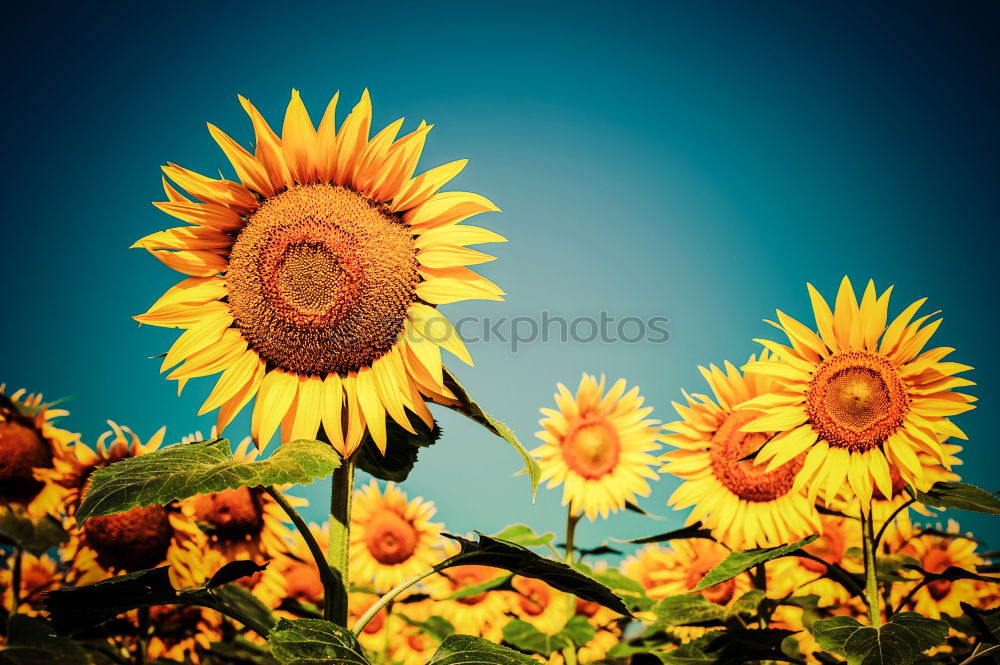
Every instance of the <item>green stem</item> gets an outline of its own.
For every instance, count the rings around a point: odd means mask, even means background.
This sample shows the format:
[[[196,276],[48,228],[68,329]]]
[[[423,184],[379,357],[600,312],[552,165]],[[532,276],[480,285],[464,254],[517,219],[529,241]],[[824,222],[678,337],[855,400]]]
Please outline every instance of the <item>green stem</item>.
[[[335,601],[338,596],[340,582],[328,563],[325,554],[308,525],[301,516],[280,492],[272,486],[265,487],[265,492],[272,497],[288,516],[301,534],[318,568],[320,579],[324,589],[324,617],[328,618],[332,616]]]
[[[351,505],[353,492],[354,462],[353,458],[349,458],[333,473],[330,509],[330,526],[328,556],[329,567],[336,571],[340,578],[335,599],[330,613],[326,618],[342,626],[346,626],[348,617],[349,559],[350,525]]]
[[[22,568],[23,550],[20,545],[15,545],[15,556],[13,564],[11,587],[12,598],[11,613],[12,616],[18,613],[20,605],[20,595],[22,583]]]
[[[889,517],[884,522],[876,535],[875,534],[874,543],[875,547],[877,547],[888,527],[900,513],[911,505],[915,503],[915,500],[911,498],[897,507]]]
[[[880,605],[876,572],[876,542],[874,530],[874,520],[871,511],[871,504],[869,503],[867,516],[863,512],[861,516],[866,588],[865,588],[870,624],[877,629],[881,626],[881,618]]]
[[[574,561],[575,535],[576,526],[581,518],[581,515],[573,513],[571,508],[567,514],[567,519],[565,543],[566,561],[568,564],[572,565]]]

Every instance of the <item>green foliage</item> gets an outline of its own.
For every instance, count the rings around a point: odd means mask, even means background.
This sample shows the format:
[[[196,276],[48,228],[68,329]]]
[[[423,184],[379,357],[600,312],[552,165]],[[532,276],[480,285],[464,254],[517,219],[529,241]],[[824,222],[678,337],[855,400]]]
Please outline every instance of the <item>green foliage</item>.
[[[725,631],[714,631],[669,651],[657,651],[652,653],[665,665],[738,665],[750,662],[782,661],[788,659],[781,650],[781,643],[794,632],[775,629],[730,629]]]
[[[14,615],[9,620],[6,646],[0,649],[0,665],[87,665],[91,660],[80,645],[67,638],[54,636],[48,625],[42,621],[21,615]]]
[[[845,657],[850,665],[911,665],[924,652],[944,642],[948,632],[948,626],[945,622],[928,618],[912,612],[903,612],[894,615],[889,621],[877,629],[872,626],[862,624],[852,617],[842,616],[816,621],[811,625],[810,630],[821,648]]]
[[[526,547],[547,546],[552,544],[555,538],[555,534],[551,532],[547,532],[543,534],[538,534],[529,526],[522,524],[514,524],[505,528],[493,536],[495,538],[518,544]]]
[[[941,508],[951,508],[994,515],[1000,515],[1000,499],[995,494],[973,485],[967,483],[938,481],[926,493],[908,487],[908,490],[918,502],[931,506]]]
[[[444,369],[444,384],[456,397],[460,404],[449,407],[483,426],[488,430],[506,440],[522,458],[531,483],[532,498],[534,498],[539,483],[541,471],[537,462],[507,425],[495,419],[483,410],[468,394],[451,372]]]
[[[595,579],[564,563],[543,557],[522,546],[490,537],[483,534],[478,534],[478,542],[459,537],[448,535],[461,544],[461,551],[438,566],[444,568],[456,565],[480,565],[500,568],[524,577],[539,579],[556,589],[569,592],[585,600],[594,602],[627,616],[631,616],[629,609],[619,596]]]
[[[433,655],[427,665],[538,665],[537,661],[531,657],[481,638],[464,635],[450,635],[441,645]]]
[[[732,552],[720,563],[707,573],[694,590],[698,591],[733,578],[755,566],[770,560],[792,554],[800,550],[817,539],[818,535],[812,535],[798,542],[774,547],[753,549],[744,551]]]
[[[506,591],[516,591],[511,584],[512,575],[507,574],[496,577],[479,584],[467,586],[462,588],[445,598],[447,600],[456,600],[476,596],[489,591],[505,590]]]
[[[419,621],[411,618],[403,614],[396,614],[396,616],[406,623],[415,627],[440,642],[455,633],[455,628],[449,621],[440,616],[430,616],[427,620]]]
[[[369,661],[364,655],[364,651],[351,631],[334,623],[319,619],[298,619],[294,620],[280,619],[269,634],[268,642],[274,657],[282,665],[368,665]]]
[[[570,619],[560,631],[554,634],[547,634],[537,629],[529,623],[519,619],[512,620],[505,625],[503,629],[504,641],[523,651],[540,654],[547,657],[553,653],[568,648],[583,647],[593,639],[596,631],[593,625],[583,617],[575,616]]]
[[[741,614],[755,614],[765,596],[764,591],[755,589],[747,592],[728,607],[713,603],[700,594],[693,593],[673,596],[662,599],[652,608],[658,622],[664,626],[700,625],[716,625],[731,617]]]
[[[148,505],[160,505],[198,495],[245,487],[296,484],[308,484],[333,472],[341,463],[339,455],[327,444],[312,440],[299,440],[284,444],[268,458],[249,462],[234,460],[228,439],[215,440],[173,445],[152,453],[125,459],[96,471],[91,478],[91,484],[77,512],[77,519],[81,522],[91,517],[109,515]]]
[[[620,541],[629,544],[643,544],[667,542],[674,540],[680,540],[694,538],[699,538],[711,540],[715,540],[710,530],[703,527],[701,522],[699,521],[685,527],[660,534],[635,539]]]
[[[357,454],[356,461],[358,468],[378,479],[399,482],[406,480],[417,461],[420,450],[436,443],[441,435],[441,429],[436,425],[430,430],[420,418],[411,417],[410,422],[416,433],[412,433],[403,428],[391,418],[386,418],[386,427],[387,443],[385,453],[381,452],[367,431]]]
[[[53,547],[63,544],[68,541],[69,536],[58,521],[53,517],[48,515],[38,518],[31,518],[20,505],[11,504],[0,508],[0,544],[11,546],[17,545],[34,555],[39,556]]]

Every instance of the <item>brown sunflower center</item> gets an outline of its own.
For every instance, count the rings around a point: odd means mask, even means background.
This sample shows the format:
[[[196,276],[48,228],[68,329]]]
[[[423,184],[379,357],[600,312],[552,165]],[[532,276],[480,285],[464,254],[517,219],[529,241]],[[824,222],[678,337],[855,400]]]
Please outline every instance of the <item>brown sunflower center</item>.
[[[942,548],[934,548],[926,552],[921,563],[923,568],[931,573],[942,573],[949,567],[955,565],[947,551]],[[952,582],[948,580],[934,580],[927,584],[928,592],[934,600],[939,601],[948,596],[952,588]]]
[[[28,503],[38,495],[45,484],[35,478],[33,474],[33,468],[51,468],[53,464],[52,450],[48,444],[35,429],[14,420],[0,422],[0,501],[17,503]]]
[[[385,509],[374,515],[367,529],[366,543],[369,551],[374,559],[384,565],[398,565],[408,560],[415,552],[419,536],[412,523],[393,510]]]
[[[599,478],[614,470],[618,462],[621,446],[618,435],[614,428],[602,416],[588,416],[574,427],[563,439],[562,448],[567,465],[580,475],[590,479]]]
[[[821,365],[813,376],[806,394],[806,410],[813,427],[830,445],[856,452],[861,452],[875,448],[900,428],[909,409],[909,402],[905,388],[896,369],[886,358],[871,352],[847,352],[832,356]]]
[[[174,533],[166,510],[160,506],[146,506],[115,515],[90,518],[83,525],[89,546],[96,552],[98,562],[105,568],[116,568],[131,572],[154,567],[165,559]]]
[[[495,569],[482,566],[469,565],[465,566],[457,566],[450,569],[447,574],[454,591],[458,591],[470,586],[482,584],[492,579],[495,574]],[[466,596],[457,599],[458,603],[471,606],[477,605],[487,597],[487,591],[482,593]]]
[[[751,502],[765,502],[774,500],[786,494],[791,490],[796,475],[801,468],[805,457],[805,452],[769,473],[765,471],[766,465],[756,464],[751,460],[743,459],[760,448],[770,437],[764,433],[746,433],[740,431],[742,427],[762,414],[755,411],[742,410],[731,413],[712,437],[709,455],[713,475],[729,490],[741,499]]]
[[[520,595],[518,598],[521,610],[528,616],[538,616],[542,614],[551,601],[550,587],[542,582],[530,578],[526,578],[518,581],[516,587]]]
[[[193,503],[196,519],[211,527],[213,536],[222,541],[235,542],[251,539],[259,534],[264,526],[262,501],[259,490],[242,487],[235,489],[227,489],[220,492],[197,496]]]
[[[318,184],[295,187],[267,200],[248,219],[232,247],[226,281],[234,321],[253,348],[270,364],[299,374],[347,373],[369,365],[396,344],[418,282],[416,252],[410,230],[386,208],[344,187]]]
[[[584,616],[588,618],[592,618],[600,611],[601,607],[598,603],[577,598],[576,602],[575,615]]]

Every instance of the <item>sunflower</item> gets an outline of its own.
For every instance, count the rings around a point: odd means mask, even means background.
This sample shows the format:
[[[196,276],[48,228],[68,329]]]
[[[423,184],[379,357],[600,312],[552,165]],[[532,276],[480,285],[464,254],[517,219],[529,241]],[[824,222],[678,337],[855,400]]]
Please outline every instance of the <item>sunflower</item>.
[[[650,596],[662,597],[688,593],[698,593],[708,600],[719,605],[728,606],[752,588],[749,575],[744,574],[695,592],[695,588],[706,574],[725,559],[730,551],[719,543],[705,539],[686,539],[671,542],[671,564],[660,569],[650,572],[651,579],[657,586],[651,591]]]
[[[542,481],[548,480],[549,488],[565,483],[562,504],[568,503],[573,514],[585,513],[592,522],[598,515],[606,518],[610,512],[617,512],[638,495],[647,496],[651,493],[647,480],[659,478],[657,472],[653,469],[656,459],[651,453],[659,449],[661,429],[659,421],[646,419],[653,407],[642,407],[643,401],[636,386],[625,394],[626,382],[621,378],[605,393],[605,378],[598,379],[584,373],[575,398],[561,382],[554,397],[559,410],[543,408],[542,431],[535,434],[545,443],[531,452],[539,460]]]
[[[381,653],[386,652],[391,633],[389,629],[388,612],[383,608],[374,615],[357,637],[364,648],[375,653]],[[379,596],[375,594],[354,592],[349,594],[349,619],[348,624],[352,625],[379,600]]]
[[[502,627],[506,622],[506,612],[509,606],[509,591],[488,591],[452,599],[451,596],[468,588],[484,584],[504,575],[504,571],[492,567],[477,565],[460,565],[448,568],[428,578],[426,584],[427,590],[436,603],[436,613],[451,622],[457,633],[480,636],[498,642],[502,637]],[[457,543],[450,542],[444,546],[444,557],[456,554],[461,550]]]
[[[977,544],[970,534],[961,534],[957,521],[949,520],[946,531],[936,528],[937,533],[923,533],[921,529],[908,522],[898,524],[887,532],[886,544],[890,552],[907,555],[916,559],[920,567],[930,573],[942,573],[951,566],[972,572],[987,562],[976,552]],[[904,608],[938,619],[943,614],[960,617],[965,611],[960,607],[962,602],[981,607],[980,600],[987,598],[988,588],[974,580],[962,579],[958,580],[935,580],[917,589]],[[916,580],[911,583],[893,585],[892,594],[893,606],[898,605],[919,584]]]
[[[251,430],[256,444],[265,446],[281,423],[281,440],[316,436],[321,424],[332,445],[347,458],[360,444],[366,428],[380,449],[386,449],[386,416],[413,432],[407,409],[431,427],[434,423],[423,398],[454,398],[443,384],[441,347],[472,364],[462,340],[435,306],[470,299],[502,300],[502,289],[466,267],[495,258],[466,246],[504,240],[498,233],[458,223],[472,215],[499,209],[479,194],[437,191],[463,169],[467,160],[458,160],[413,176],[430,126],[424,123],[397,140],[402,118],[369,139],[372,110],[367,90],[337,131],[335,127],[336,94],[315,130],[297,91],[293,90],[279,138],[249,100],[239,97],[254,126],[256,148],[253,155],[211,124],[208,129],[231,163],[240,182],[206,177],[170,163],[163,172],[198,202],[185,197],[164,181],[168,201],[154,204],[168,214],[191,224],[152,234],[135,243],[188,278],[166,292],[138,322],[185,329],[164,358],[163,371],[185,362],[168,376],[183,385],[190,378],[222,372],[200,413],[218,408],[219,432],[256,395]]]
[[[622,569],[625,575],[641,584],[649,597],[659,601],[667,595],[657,578],[659,572],[675,567],[675,557],[672,550],[657,544],[647,544],[638,549],[635,553],[625,559],[622,564]]]
[[[783,557],[770,562],[768,570],[774,574],[769,576],[768,585],[770,591],[780,595],[793,594],[799,596],[811,594],[818,594],[820,606],[841,606],[847,604],[852,594],[841,584],[826,576],[827,566],[815,560],[801,557]],[[860,530],[853,520],[832,515],[822,515],[819,537],[803,549],[809,554],[830,563],[839,565],[850,573],[863,573],[863,567],[859,561],[849,556],[849,550],[861,547]]]
[[[833,312],[819,293],[808,284],[818,333],[778,310],[775,326],[787,335],[791,346],[758,339],[778,360],[757,360],[742,368],[748,373],[773,377],[781,389],[743,404],[766,414],[744,425],[743,432],[780,432],[761,447],[755,461],[771,471],[808,452],[795,481],[795,488],[808,487],[811,498],[822,492],[831,500],[846,483],[866,510],[876,486],[885,497],[892,494],[890,465],[895,465],[906,483],[926,490],[929,478],[918,454],[921,450],[938,464],[947,464],[947,457],[939,441],[939,435],[967,438],[948,418],[971,409],[975,398],[953,390],[973,383],[953,375],[972,368],[943,360],[953,349],[945,347],[922,351],[942,319],[926,323],[934,314],[912,319],[925,300],[917,300],[886,326],[890,288],[877,297],[874,283],[869,281],[859,304],[848,277],[843,278]]]
[[[16,554],[12,553],[8,556],[4,566],[0,571],[0,586],[3,590],[2,606],[8,614],[25,614],[31,616],[36,616],[43,612],[42,606],[43,594],[58,587],[61,581],[61,575],[57,567],[57,562],[46,554],[36,556],[24,550],[21,554],[20,569],[20,587],[18,591],[18,607],[14,608],[13,585],[13,573]]]
[[[663,440],[678,449],[666,453],[662,459],[667,463],[660,469],[684,480],[668,501],[678,511],[694,506],[687,523],[699,521],[709,528],[717,539],[735,549],[774,545],[796,541],[819,530],[819,519],[814,504],[801,489],[793,490],[795,475],[801,468],[805,453],[768,472],[745,458],[760,447],[771,433],[740,431],[743,425],[761,415],[760,411],[744,409],[739,405],[753,398],[770,393],[777,385],[769,376],[742,376],[737,368],[726,361],[724,371],[712,364],[709,369],[699,368],[714,396],[685,393],[686,405],[673,404],[682,420],[664,425],[670,433]],[[768,361],[766,350],[761,356],[761,361]],[[752,354],[748,362],[757,362]]]
[[[222,617],[216,612],[195,606],[159,605],[150,608],[150,625],[156,627],[150,632],[145,656],[152,661],[160,659],[171,662],[200,663],[203,650],[207,651],[213,643],[222,639]]]
[[[405,493],[392,482],[387,482],[384,492],[380,491],[378,484],[373,478],[369,485],[355,491],[352,508],[352,521],[350,533],[350,564],[353,579],[360,584],[374,584],[383,592],[443,559],[438,547],[441,537],[441,525],[429,521],[435,512],[434,504],[418,497],[408,501]]]
[[[24,388],[6,396],[4,384],[0,384],[0,512],[10,505],[21,506],[30,517],[39,517],[47,514],[55,515],[60,512],[64,498],[61,488],[46,481],[39,475],[50,469],[69,453],[70,448],[80,437],[53,425],[53,419],[68,415],[68,411],[43,403],[41,394],[27,394]]]
[[[227,562],[240,559],[269,559],[286,550],[293,533],[287,523],[287,515],[277,502],[260,487],[241,487],[193,497],[182,503],[183,511],[206,531],[212,547],[222,553]],[[260,450],[253,448],[252,440],[248,437],[239,443],[233,455],[235,461],[254,462]],[[296,508],[306,506],[308,502],[304,499],[286,495],[286,499]],[[199,432],[181,441],[202,440]]]
[[[544,582],[537,579],[514,576],[511,583],[516,592],[509,594],[509,612],[532,625],[543,633],[556,634],[565,624],[568,617],[568,601],[566,593],[554,589]]]
[[[311,611],[321,612],[324,604],[324,588],[314,559],[301,535],[296,533],[288,543],[287,552],[279,554],[269,565],[259,587],[255,591],[261,594],[261,600],[270,607],[277,608],[286,598],[304,606]],[[328,541],[329,525],[310,524],[309,528],[316,541],[325,554]],[[272,574],[281,584],[274,584],[270,579]]]
[[[74,446],[74,456],[62,460],[53,471],[52,480],[67,490],[68,528],[71,540],[63,547],[62,559],[70,562],[69,576],[75,584],[90,584],[120,572],[134,572],[166,563],[170,565],[171,580],[177,588],[193,586],[201,582],[212,572],[205,567],[204,551],[207,547],[206,538],[193,520],[186,516],[176,503],[139,507],[117,514],[90,518],[80,527],[74,517],[93,471],[126,458],[153,452],[161,446],[165,428],[161,428],[145,444],[129,429],[108,420],[112,430],[101,435],[94,450],[81,443]]]

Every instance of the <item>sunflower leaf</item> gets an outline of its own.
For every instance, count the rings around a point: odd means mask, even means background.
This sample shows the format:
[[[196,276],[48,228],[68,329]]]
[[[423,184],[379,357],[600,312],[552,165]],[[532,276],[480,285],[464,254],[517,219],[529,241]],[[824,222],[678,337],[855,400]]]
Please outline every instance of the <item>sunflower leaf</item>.
[[[60,545],[68,541],[69,537],[58,520],[48,514],[38,518],[33,518],[28,515],[21,506],[13,504],[0,508],[0,538],[11,541],[6,545],[17,545],[34,555],[39,556],[53,547]]]
[[[492,537],[527,547],[545,546],[551,544],[555,538],[555,534],[551,532],[547,532],[542,534],[538,534],[529,526],[522,524],[516,524],[506,527]]]
[[[658,622],[666,626],[679,626],[697,624],[701,625],[710,624],[717,624],[727,617],[727,609],[710,601],[700,594],[682,594],[665,598],[654,604],[653,611],[657,618]]]
[[[973,634],[979,636],[983,642],[991,644],[1000,644],[1000,607],[989,609],[980,609],[962,601],[960,605],[964,613],[964,617],[968,618],[972,624]]]
[[[549,634],[543,632],[528,622],[518,619],[514,619],[506,624],[503,628],[503,640],[521,651],[539,654],[546,657],[557,651],[573,646],[573,642],[570,637],[561,633]]]
[[[245,487],[309,483],[332,473],[341,463],[340,457],[328,444],[312,440],[299,440],[284,444],[266,459],[251,461],[235,460],[227,438],[169,446],[153,453],[125,459],[96,471],[91,478],[91,484],[77,512],[76,518],[81,523],[90,517],[111,515],[142,506],[160,505],[198,495]]]
[[[328,621],[317,619],[280,619],[269,634],[268,641],[272,654],[281,665],[369,665],[363,649],[352,632],[348,629]]]
[[[91,660],[82,647],[77,643],[67,638],[53,635],[51,628],[42,621],[22,615],[12,615],[9,620],[6,644],[0,651],[0,665],[87,665]]]
[[[419,629],[426,634],[440,642],[456,632],[452,623],[440,616],[433,615],[422,621],[415,620],[402,613],[398,613],[394,615],[406,623]]]
[[[703,527],[701,522],[699,521],[685,527],[660,534],[634,539],[625,540],[613,539],[624,544],[644,544],[666,542],[674,540],[680,540],[694,538],[699,538],[711,540],[715,540],[710,529]]]
[[[387,444],[384,455],[379,449],[367,431],[358,452],[357,459],[358,468],[378,479],[397,482],[406,480],[417,461],[420,449],[433,445],[441,436],[441,429],[436,425],[431,430],[418,418],[410,418],[411,425],[416,431],[416,435],[403,428],[391,418],[387,418],[386,423]]]
[[[556,589],[571,593],[584,600],[594,602],[626,616],[632,615],[621,597],[593,578],[562,562],[543,557],[520,545],[478,533],[478,542],[448,534],[444,534],[461,544],[461,551],[438,565],[439,569],[462,565],[479,565],[500,568],[521,576],[541,580]]]
[[[770,560],[792,554],[796,552],[817,539],[818,535],[812,535],[798,542],[774,547],[753,549],[742,551],[732,552],[720,563],[707,573],[693,591],[698,591],[733,578],[755,566]]]
[[[476,596],[489,591],[499,590],[510,591],[516,591],[511,583],[512,575],[508,574],[491,579],[479,584],[464,587],[443,599],[444,600],[457,600]]]
[[[852,617],[840,616],[813,622],[809,628],[820,647],[826,650],[845,657],[851,665],[910,665],[924,652],[944,642],[948,632],[948,625],[942,621],[928,618],[912,612],[902,612],[895,615],[879,628],[862,624]]]
[[[910,563],[902,565],[903,568],[916,571],[922,575],[929,581],[935,581],[944,580],[948,581],[967,580],[973,580],[996,584],[1000,584],[1000,578],[983,575],[954,566],[950,566],[944,570],[938,573],[928,571],[915,564]]]
[[[537,665],[537,661],[529,656],[505,647],[496,644],[486,639],[464,635],[452,635],[447,637],[426,665]]]
[[[496,435],[506,440],[522,458],[531,482],[532,496],[533,501],[540,481],[541,470],[539,464],[519,440],[511,428],[494,418],[486,412],[473,400],[451,372],[444,368],[444,386],[456,396],[459,404],[449,407],[483,426]]]
[[[920,503],[939,508],[950,508],[995,515],[1000,515],[1000,499],[993,493],[973,485],[959,482],[938,481],[925,493],[908,486],[907,491]]]

